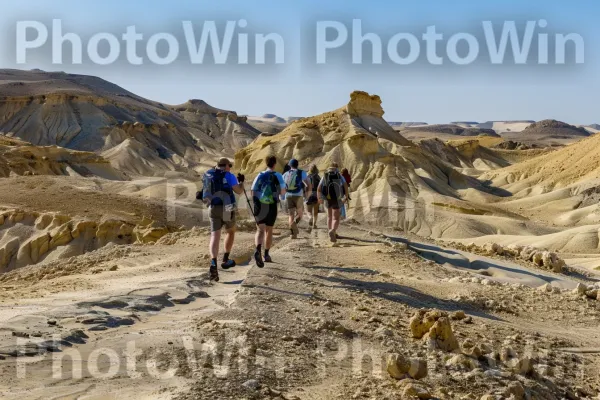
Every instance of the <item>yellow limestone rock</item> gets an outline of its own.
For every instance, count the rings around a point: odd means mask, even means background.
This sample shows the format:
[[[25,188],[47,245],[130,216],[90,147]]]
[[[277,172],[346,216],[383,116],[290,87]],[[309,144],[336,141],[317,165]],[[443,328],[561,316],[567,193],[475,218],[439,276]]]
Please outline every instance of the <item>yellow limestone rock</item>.
[[[434,349],[438,349],[449,352],[456,351],[459,347],[458,341],[454,335],[449,318],[445,317],[440,317],[435,323],[428,333],[424,336],[424,340],[427,341],[429,348]]]
[[[73,240],[73,236],[71,234],[72,228],[70,223],[66,223],[61,226],[54,229],[49,233],[51,238],[49,246],[50,250],[57,248],[57,247],[65,245],[69,243]]]

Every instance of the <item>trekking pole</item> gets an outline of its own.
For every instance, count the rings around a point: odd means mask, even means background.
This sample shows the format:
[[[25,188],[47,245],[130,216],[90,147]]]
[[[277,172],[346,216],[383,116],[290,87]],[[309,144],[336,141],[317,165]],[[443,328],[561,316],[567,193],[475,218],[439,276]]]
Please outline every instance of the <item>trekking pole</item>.
[[[258,225],[258,221],[255,214],[252,206],[246,191],[245,187],[243,187],[244,193],[250,210],[257,225]]]

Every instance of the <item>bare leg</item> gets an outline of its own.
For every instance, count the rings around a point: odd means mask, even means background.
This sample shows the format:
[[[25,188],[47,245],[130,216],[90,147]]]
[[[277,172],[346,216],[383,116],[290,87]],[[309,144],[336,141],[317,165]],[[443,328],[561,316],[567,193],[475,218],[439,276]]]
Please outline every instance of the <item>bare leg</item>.
[[[255,243],[257,247],[263,244],[265,239],[265,224],[259,224],[261,225],[257,225],[257,231],[255,237]]]
[[[297,210],[297,218],[298,220],[302,220],[303,215],[304,211],[304,203],[302,199],[299,209],[298,207]]]
[[[327,210],[327,224],[328,230],[332,230],[333,228],[333,212],[334,210],[332,208],[328,207]]]
[[[273,237],[273,227],[271,226],[267,226],[266,228],[265,249],[271,249]]]
[[[232,249],[234,242],[235,237],[236,229],[234,226],[233,228],[227,231],[226,230],[226,235],[224,244],[226,253],[230,253]]]
[[[337,232],[338,228],[339,228],[341,217],[341,210],[339,209],[333,209],[332,212],[332,225],[331,229],[336,232]]]
[[[313,212],[313,226],[317,226],[317,223],[319,211],[319,205],[318,203],[314,205]]]
[[[221,236],[221,232],[220,230],[211,233],[210,244],[210,252],[211,258],[218,258],[220,241]]]

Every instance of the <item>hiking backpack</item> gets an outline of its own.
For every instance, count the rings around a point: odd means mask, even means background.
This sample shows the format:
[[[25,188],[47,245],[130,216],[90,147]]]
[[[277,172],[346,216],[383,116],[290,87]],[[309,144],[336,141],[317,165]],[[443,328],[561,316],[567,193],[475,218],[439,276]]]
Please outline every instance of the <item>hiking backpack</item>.
[[[254,192],[258,192],[257,200],[262,203],[267,204],[273,204],[279,202],[279,194],[281,191],[281,186],[279,180],[275,174],[275,172],[270,171],[260,174],[257,183],[257,188]]]
[[[235,197],[233,191],[233,189],[226,178],[226,171],[218,169],[211,169],[204,174],[203,181],[202,197],[210,199],[210,206],[216,206],[231,205],[235,203]]]
[[[330,201],[336,201],[340,199],[344,196],[345,192],[342,177],[339,172],[335,171],[329,171],[324,174],[322,188],[322,194]]]
[[[294,170],[290,170],[288,173],[288,179],[286,179],[287,191],[295,193],[300,189],[304,190],[304,184],[302,178],[304,172],[299,169]]]

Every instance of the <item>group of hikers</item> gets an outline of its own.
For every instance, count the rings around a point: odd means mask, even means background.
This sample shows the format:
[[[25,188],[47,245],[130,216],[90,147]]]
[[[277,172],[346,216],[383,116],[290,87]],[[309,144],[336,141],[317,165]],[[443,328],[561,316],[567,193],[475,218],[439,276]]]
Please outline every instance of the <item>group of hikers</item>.
[[[274,170],[278,162],[275,156],[270,156],[265,159],[266,169],[257,175],[251,186],[251,202],[244,187],[245,176],[241,174],[235,175],[231,172],[232,164],[227,158],[221,158],[216,167],[205,173],[203,180],[203,189],[197,195],[209,208],[211,236],[210,243],[210,280],[219,281],[217,262],[222,229],[225,228],[226,235],[224,243],[225,251],[221,265],[224,270],[236,266],[235,260],[229,258],[234,242],[236,227],[236,194],[245,195],[256,223],[255,246],[254,259],[257,267],[263,268],[266,263],[272,262],[270,251],[273,240],[273,230],[280,208],[287,210],[289,218],[289,228],[293,239],[297,239],[299,232],[299,224],[303,218],[305,205],[309,216],[309,230],[316,229],[320,205],[324,204],[327,210],[327,227],[330,241],[335,243],[338,237],[337,232],[341,220],[345,215],[345,205],[349,200],[349,188],[351,178],[347,168],[340,171],[337,163],[332,162],[321,178],[317,165],[312,165],[308,172],[300,169],[298,160],[293,159],[288,162],[282,174]]]

